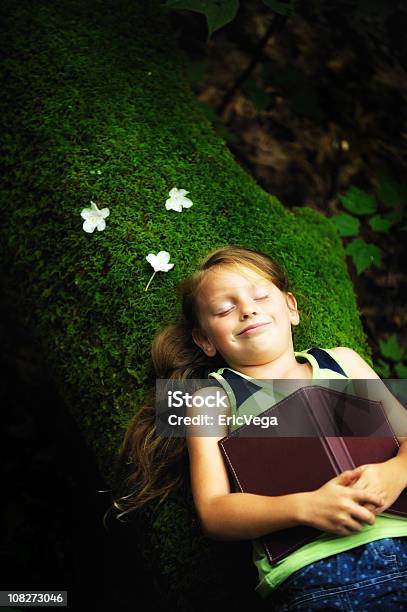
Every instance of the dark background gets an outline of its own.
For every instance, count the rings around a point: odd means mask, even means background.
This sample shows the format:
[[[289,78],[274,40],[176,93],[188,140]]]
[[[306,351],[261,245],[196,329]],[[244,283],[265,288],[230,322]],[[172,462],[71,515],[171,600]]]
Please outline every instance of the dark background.
[[[38,342],[22,324],[23,317],[14,304],[1,302],[0,328],[1,350],[1,378],[0,399],[2,411],[0,477],[2,484],[2,533],[0,553],[1,590],[67,590],[69,609],[128,610],[160,609],[151,577],[143,567],[137,553],[138,523],[123,526],[116,521],[107,520],[107,529],[103,524],[103,516],[110,503],[110,494],[97,492],[108,488],[99,473],[92,454],[54,385],[43,359]]]

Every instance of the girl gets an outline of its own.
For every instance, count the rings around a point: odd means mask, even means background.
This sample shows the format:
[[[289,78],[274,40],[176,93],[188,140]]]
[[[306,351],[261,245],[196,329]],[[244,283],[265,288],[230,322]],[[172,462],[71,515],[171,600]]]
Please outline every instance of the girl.
[[[390,515],[381,515],[398,497],[407,484],[407,438],[399,438],[400,448],[397,456],[383,463],[360,466],[354,470],[344,472],[314,491],[273,497],[231,491],[229,479],[217,441],[229,432],[225,429],[218,437],[160,438],[154,434],[155,416],[153,406],[144,406],[133,419],[123,441],[122,456],[131,458],[136,468],[128,480],[129,494],[114,501],[122,516],[154,499],[162,500],[182,482],[182,469],[174,472],[174,466],[180,466],[188,452],[193,499],[204,533],[211,538],[225,540],[251,539],[253,544],[253,560],[258,569],[259,581],[256,590],[263,599],[269,597],[279,610],[306,609],[377,609],[379,605],[392,610],[403,609],[407,594],[407,521]],[[251,398],[235,394],[233,381],[247,379],[261,387],[261,379],[379,378],[368,364],[352,349],[342,347],[294,352],[291,327],[300,324],[296,299],[290,291],[285,271],[266,254],[247,248],[228,246],[209,253],[196,272],[179,285],[182,308],[182,320],[160,332],[153,342],[152,357],[157,377],[177,379],[196,378],[212,378],[222,385],[229,415],[250,404]],[[322,533],[319,538],[295,551],[271,567],[259,541],[262,535],[301,524],[318,528]],[[214,393],[209,387],[196,394]]]

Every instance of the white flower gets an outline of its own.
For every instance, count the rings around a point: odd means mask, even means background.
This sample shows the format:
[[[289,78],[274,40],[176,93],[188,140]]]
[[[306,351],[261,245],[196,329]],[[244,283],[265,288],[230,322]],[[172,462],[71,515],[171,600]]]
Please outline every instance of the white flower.
[[[89,233],[93,233],[96,227],[100,231],[104,230],[106,226],[105,219],[109,216],[110,212],[108,208],[104,208],[99,210],[96,204],[91,200],[91,207],[85,208],[81,211],[81,217],[85,220],[83,224],[83,230]]]
[[[165,272],[173,268],[174,264],[172,263],[168,263],[170,258],[170,254],[165,251],[161,251],[156,255],[151,253],[146,256],[146,260],[150,263],[154,270],[153,274],[150,279],[145,289],[146,292],[156,272],[161,271]]]
[[[175,187],[169,191],[170,198],[167,199],[165,205],[167,210],[174,210],[178,212],[181,212],[183,208],[190,208],[193,204],[193,202],[184,196],[190,192],[183,189],[178,189]]]
[[[145,257],[146,259],[151,265],[154,269],[155,272],[160,271],[167,271],[171,269],[175,264],[169,264],[170,254],[165,251],[161,251],[156,255],[151,253]]]

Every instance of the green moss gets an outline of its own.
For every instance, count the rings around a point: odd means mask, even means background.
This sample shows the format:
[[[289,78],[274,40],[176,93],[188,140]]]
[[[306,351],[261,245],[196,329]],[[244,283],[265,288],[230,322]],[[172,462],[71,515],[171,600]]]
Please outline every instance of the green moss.
[[[239,165],[208,122],[188,87],[184,60],[159,2],[106,2],[75,0],[59,2],[9,2],[5,2],[5,29],[1,119],[4,144],[2,154],[6,180],[2,192],[2,224],[0,232],[5,270],[18,290],[24,315],[37,335],[67,405],[75,417],[108,482],[112,476],[112,462],[128,420],[141,403],[148,383],[148,366],[152,334],[177,313],[175,286],[210,249],[232,243],[259,248],[281,259],[287,267],[303,314],[303,323],[294,334],[296,347],[348,345],[369,357],[369,350],[362,330],[340,240],[328,221],[311,209],[286,210],[276,199],[263,191]],[[197,588],[204,572],[213,578],[222,572],[209,554],[199,557],[202,541],[197,546],[197,531],[190,531],[189,512],[164,504],[154,523],[155,534],[172,533],[161,545],[160,571],[185,586]],[[82,230],[81,211],[92,200],[110,209],[106,230],[89,235]],[[175,266],[169,273],[157,273],[147,293],[143,291],[152,271],[144,256],[167,249]],[[174,186],[187,189],[195,205],[181,214],[164,209],[169,190]],[[180,518],[176,531],[171,533],[175,514]]]

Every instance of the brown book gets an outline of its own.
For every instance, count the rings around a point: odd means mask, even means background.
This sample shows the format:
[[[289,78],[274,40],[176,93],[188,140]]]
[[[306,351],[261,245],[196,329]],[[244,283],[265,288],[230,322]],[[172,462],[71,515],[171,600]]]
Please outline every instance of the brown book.
[[[218,443],[231,479],[241,492],[272,496],[276,496],[315,490],[340,473],[363,464],[383,462],[395,456],[399,449],[399,444],[385,413],[382,402],[358,397],[316,385],[301,388],[260,414],[260,418],[265,416],[277,418],[278,426],[271,426],[266,429],[254,421],[240,427],[223,438]],[[301,525],[276,531],[259,538],[265,548],[269,561],[272,565],[292,552],[321,535],[323,531],[307,526]],[[394,503],[384,513],[407,517],[407,489],[405,489]]]

